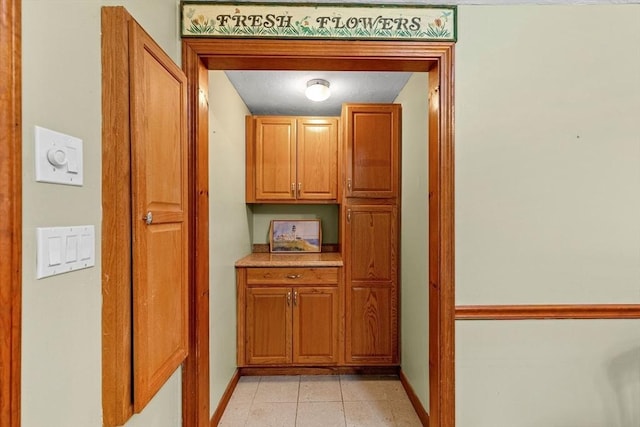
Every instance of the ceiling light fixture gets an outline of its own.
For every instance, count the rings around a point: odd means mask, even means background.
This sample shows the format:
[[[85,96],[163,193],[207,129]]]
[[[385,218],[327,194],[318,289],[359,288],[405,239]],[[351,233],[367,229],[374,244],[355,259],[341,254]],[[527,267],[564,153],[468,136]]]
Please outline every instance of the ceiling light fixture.
[[[307,82],[307,87],[305,93],[306,97],[311,100],[318,102],[323,101],[329,98],[330,94],[330,84],[327,80],[321,79],[312,79]]]

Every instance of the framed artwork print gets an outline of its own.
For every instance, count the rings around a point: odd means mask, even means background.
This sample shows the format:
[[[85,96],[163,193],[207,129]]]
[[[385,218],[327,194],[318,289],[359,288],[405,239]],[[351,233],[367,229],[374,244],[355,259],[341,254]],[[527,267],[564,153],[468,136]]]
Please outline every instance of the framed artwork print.
[[[290,253],[311,252],[321,252],[321,224],[319,219],[317,220],[272,220],[270,228],[270,252]]]

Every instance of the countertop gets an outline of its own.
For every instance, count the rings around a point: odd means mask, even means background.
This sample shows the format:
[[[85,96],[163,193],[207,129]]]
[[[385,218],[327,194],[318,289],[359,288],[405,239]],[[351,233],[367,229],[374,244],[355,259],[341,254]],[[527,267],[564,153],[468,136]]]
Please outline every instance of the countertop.
[[[338,252],[324,252],[320,253],[291,254],[289,253],[284,254],[272,253],[252,253],[242,258],[235,263],[235,267],[343,267],[342,255]]]

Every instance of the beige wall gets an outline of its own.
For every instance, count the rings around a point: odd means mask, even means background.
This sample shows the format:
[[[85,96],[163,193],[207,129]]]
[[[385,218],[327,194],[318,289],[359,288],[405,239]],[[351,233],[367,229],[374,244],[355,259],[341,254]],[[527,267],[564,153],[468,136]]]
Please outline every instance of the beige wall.
[[[640,5],[611,6],[523,6],[517,7],[459,6],[459,39],[456,49],[456,303],[465,304],[639,303],[640,299],[640,91]],[[598,426],[623,427],[640,426],[640,322],[635,320],[456,322],[456,413],[458,427]]]
[[[22,412],[22,426],[27,427],[61,427],[78,426],[97,427],[102,425],[101,390],[101,258],[100,250],[101,218],[101,71],[100,48],[100,7],[116,2],[98,1],[31,0],[23,2],[23,248]],[[96,226],[96,267],[39,280],[35,279],[35,228],[41,226],[81,225],[92,224]],[[35,182],[34,163],[34,125],[45,127],[81,138],[84,142],[84,187],[72,187]],[[128,9],[174,60],[179,61],[178,10],[176,0],[117,1]],[[126,426],[181,426],[181,374],[177,371],[145,410],[130,421]]]
[[[210,344],[211,412],[215,410],[236,368],[236,306],[235,261],[251,252],[251,240],[250,236],[252,216],[245,203],[245,117],[249,111],[223,71],[213,71],[209,73],[210,137],[209,151],[210,218]]]
[[[604,303],[637,300],[640,271],[638,248],[640,201],[639,180],[638,109],[640,105],[640,55],[638,51],[640,6],[583,6],[459,7],[460,38],[456,46],[456,207],[458,303]],[[487,21],[498,22],[496,30],[487,31]],[[542,29],[566,27],[562,34]],[[610,28],[605,38],[601,32],[602,24]]]
[[[428,134],[427,113],[428,73],[414,73],[394,102],[402,104],[402,175],[400,277],[401,319],[401,360],[402,370],[425,408],[429,408],[428,337],[428,166]]]

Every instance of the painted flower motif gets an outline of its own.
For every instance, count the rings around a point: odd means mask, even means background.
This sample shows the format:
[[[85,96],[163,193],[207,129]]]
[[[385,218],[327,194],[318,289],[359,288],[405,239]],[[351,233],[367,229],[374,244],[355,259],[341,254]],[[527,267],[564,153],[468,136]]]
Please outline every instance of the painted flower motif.
[[[302,21],[296,21],[296,25],[298,25],[304,29],[305,30],[310,30],[309,16],[305,16],[305,17],[300,20]]]
[[[202,25],[206,25],[207,21],[204,15],[202,15],[202,14],[191,20],[192,24],[197,26]]]
[[[448,16],[450,15],[450,11],[446,13],[443,13],[440,17],[433,19],[433,22],[428,23],[428,27],[425,32],[426,36],[431,38],[438,39],[452,36],[448,28],[447,30]]]
[[[211,21],[203,14],[196,15],[195,13],[191,13],[188,17],[191,24],[191,26],[185,30],[193,34],[209,34],[213,32],[214,23],[212,19]]]

